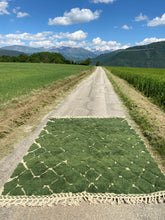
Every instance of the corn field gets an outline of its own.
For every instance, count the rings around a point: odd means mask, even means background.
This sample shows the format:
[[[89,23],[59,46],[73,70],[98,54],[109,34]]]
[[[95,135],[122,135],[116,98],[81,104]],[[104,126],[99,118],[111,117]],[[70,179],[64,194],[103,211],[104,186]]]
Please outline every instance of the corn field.
[[[135,88],[141,92],[147,97],[151,99],[153,103],[159,106],[164,110],[165,110],[165,69],[152,69],[142,68],[114,67],[107,67],[108,71],[109,70],[115,75],[125,80],[130,84],[134,86]]]

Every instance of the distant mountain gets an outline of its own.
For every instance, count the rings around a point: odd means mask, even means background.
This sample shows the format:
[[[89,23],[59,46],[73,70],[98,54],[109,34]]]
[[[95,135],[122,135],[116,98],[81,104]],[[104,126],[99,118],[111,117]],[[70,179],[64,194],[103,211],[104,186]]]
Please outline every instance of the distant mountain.
[[[0,56],[6,55],[9,56],[18,56],[22,53],[21,52],[13,50],[8,50],[0,48]]]
[[[6,46],[1,48],[1,49],[12,50],[18,51],[23,53],[30,54],[41,52],[43,52],[48,51],[44,49],[46,48],[35,48],[26,46],[18,45],[13,45],[11,46]]]
[[[12,46],[8,46],[1,48],[3,49],[10,50],[14,50],[22,52],[27,54],[31,54],[41,52],[54,52],[61,53],[66,59],[76,61],[81,61],[87,59],[88,57],[93,58],[97,56],[96,54],[90,51],[80,47],[79,48],[75,47],[76,48],[68,47],[56,47],[48,48],[46,49],[42,47],[40,48],[36,48],[25,46],[18,45],[14,45]]]
[[[92,59],[92,64],[95,65],[96,61],[100,61],[100,65],[106,65],[104,66],[108,65],[109,59],[117,54],[123,50],[115,50],[117,51],[113,51],[108,53],[104,53]]]
[[[105,53],[97,56],[96,53],[98,54],[102,52],[101,51],[97,51],[93,52],[80,47],[79,48],[65,47],[61,47],[59,48],[55,47],[46,49],[41,47],[42,48],[36,48],[25,46],[18,45],[8,46],[1,48],[0,49],[0,56],[4,55],[15,56],[19,56],[20,53],[24,53],[31,54],[35,53],[48,51],[49,52],[56,52],[62,54],[66,59],[76,61],[81,61],[87,59],[88,57],[92,58],[92,64],[95,65],[96,61],[100,61],[101,65],[108,66],[119,66],[140,67],[161,68],[165,68],[165,40],[164,42],[160,42],[154,43],[148,45],[131,47],[124,50],[119,50],[108,53]]]
[[[104,59],[105,58],[101,63],[101,65],[114,66],[120,66],[137,67],[156,68],[165,68],[165,40],[164,42],[160,42],[154,43],[147,45],[141,46],[137,46],[126,49],[120,52],[115,55],[108,58],[108,55],[106,55],[105,55]],[[97,56],[96,60],[100,60],[98,58]],[[107,56],[107,59],[106,58],[106,57]]]
[[[80,47],[76,48],[78,47],[71,48],[73,47],[64,47],[56,48],[57,47],[49,49],[49,52],[56,52],[60,53],[67,59],[75,61],[81,61],[87,59],[88,57],[93,58],[97,56],[97,55],[90,51]]]

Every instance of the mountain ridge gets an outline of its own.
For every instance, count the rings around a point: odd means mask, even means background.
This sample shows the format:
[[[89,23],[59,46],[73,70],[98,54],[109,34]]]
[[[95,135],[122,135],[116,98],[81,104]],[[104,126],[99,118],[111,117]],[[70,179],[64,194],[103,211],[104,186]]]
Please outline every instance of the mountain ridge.
[[[26,53],[30,55],[34,53],[43,52],[54,52],[61,53],[66,59],[76,61],[81,61],[86,59],[90,57],[91,58],[93,58],[97,56],[98,55],[89,50],[85,49],[81,47],[55,47],[47,48],[47,49],[42,47],[38,48],[31,47],[27,46],[17,45],[12,45],[10,46],[6,46],[1,48],[1,49],[10,50],[18,51],[24,53]]]
[[[109,54],[104,54],[104,59],[100,59],[100,65],[105,66],[119,66],[132,67],[161,68],[165,68],[165,40],[161,42],[151,43],[151,44],[140,46],[136,46],[125,49],[116,54],[108,53]],[[100,57],[101,56],[99,56],[94,59],[98,61]]]
[[[18,56],[22,53],[21,52],[14,50],[9,50],[0,48],[0,56],[6,55],[7,56]]]
[[[153,43],[146,45],[130,47],[126,49],[122,50],[121,49],[113,51],[109,53],[104,53],[104,51],[98,56],[93,52],[89,50],[87,50],[81,47],[53,47],[46,49],[42,47],[38,48],[29,47],[27,46],[17,45],[13,45],[0,48],[0,56],[4,55],[15,56],[19,56],[20,53],[26,53],[30,55],[30,54],[42,52],[54,52],[62,54],[67,60],[72,60],[76,62],[79,62],[88,58],[92,58],[92,65],[96,65],[96,61],[100,61],[100,65],[103,66],[117,66],[136,67],[159,68],[165,68],[165,41],[164,41]]]
[[[105,53],[101,54],[98,56],[92,59],[92,63],[94,66],[96,62],[99,61],[102,63],[102,62],[106,62],[107,60],[113,56],[114,56],[118,53],[122,51],[122,49],[117,50],[113,51],[112,51],[108,53]]]

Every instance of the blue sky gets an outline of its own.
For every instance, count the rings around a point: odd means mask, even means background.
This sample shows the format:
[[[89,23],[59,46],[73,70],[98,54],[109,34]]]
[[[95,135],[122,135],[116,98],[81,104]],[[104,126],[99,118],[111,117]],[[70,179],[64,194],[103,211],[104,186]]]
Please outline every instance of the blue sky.
[[[61,47],[59,46],[83,47],[93,51],[98,50],[114,50],[136,45],[142,45],[165,40],[165,0],[0,0],[0,47],[11,45],[23,45],[35,47]]]

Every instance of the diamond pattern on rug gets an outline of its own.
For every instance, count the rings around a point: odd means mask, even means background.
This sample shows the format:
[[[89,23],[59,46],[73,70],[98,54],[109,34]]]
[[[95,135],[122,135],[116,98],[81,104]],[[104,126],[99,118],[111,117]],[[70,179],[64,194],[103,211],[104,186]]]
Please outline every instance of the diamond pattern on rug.
[[[133,194],[146,194],[165,190],[165,176],[160,170],[144,144],[134,130],[130,127],[125,119],[121,118],[111,118],[107,119],[101,118],[76,118],[66,119],[51,119],[35,141],[31,146],[28,151],[13,173],[9,181],[4,185],[4,189],[2,195],[7,195],[11,196],[16,195],[50,195],[56,193],[66,193],[70,192],[75,193],[81,192],[98,193]]]

